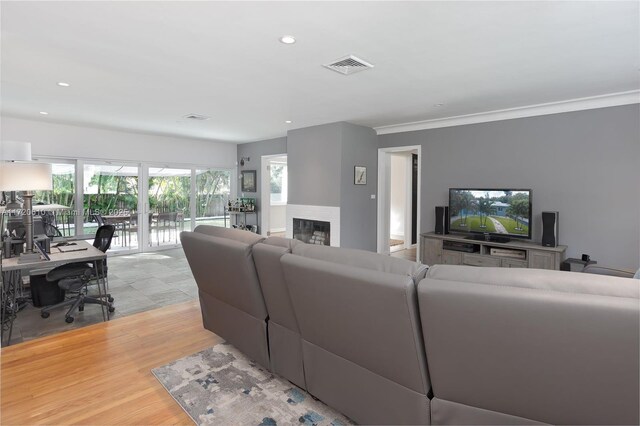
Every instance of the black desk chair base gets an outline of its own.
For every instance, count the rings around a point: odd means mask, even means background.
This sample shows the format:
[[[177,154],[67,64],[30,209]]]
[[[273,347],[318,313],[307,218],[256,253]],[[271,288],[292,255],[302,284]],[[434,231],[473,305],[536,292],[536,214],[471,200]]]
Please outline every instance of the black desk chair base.
[[[73,315],[76,309],[80,312],[84,311],[84,304],[96,304],[106,306],[110,313],[115,311],[113,304],[114,298],[106,294],[107,300],[105,300],[81,294],[77,297],[66,300],[60,303],[46,307],[41,310],[41,318],[48,318],[50,315],[50,311],[66,306],[71,305],[65,316],[65,321],[68,323],[72,323],[75,319]]]
[[[108,294],[98,298],[86,294],[88,290],[87,285],[92,278],[93,268],[85,264],[69,264],[57,268],[51,271],[47,274],[47,278],[51,281],[58,281],[58,286],[67,292],[78,293],[73,297],[56,304],[41,309],[41,318],[48,318],[51,310],[71,305],[65,316],[65,321],[71,324],[74,320],[73,313],[77,310],[81,313],[84,309],[85,304],[96,304],[104,306],[111,312],[115,311],[113,304],[114,299]]]

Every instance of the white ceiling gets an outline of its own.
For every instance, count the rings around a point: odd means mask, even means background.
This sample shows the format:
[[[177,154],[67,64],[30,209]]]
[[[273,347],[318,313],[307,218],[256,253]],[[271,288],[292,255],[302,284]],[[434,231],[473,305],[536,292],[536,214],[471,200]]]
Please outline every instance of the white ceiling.
[[[347,121],[372,127],[469,114],[640,89],[639,2],[617,2],[178,2],[1,2],[2,112],[11,116],[235,142],[251,141],[286,135],[287,130],[338,121]],[[352,53],[375,65],[375,69],[347,76],[322,68],[322,64]],[[192,112],[213,117],[206,122],[187,122],[181,117]],[[293,34],[299,42],[291,46],[279,43],[279,36]],[[67,89],[56,85],[58,80],[72,83]]]

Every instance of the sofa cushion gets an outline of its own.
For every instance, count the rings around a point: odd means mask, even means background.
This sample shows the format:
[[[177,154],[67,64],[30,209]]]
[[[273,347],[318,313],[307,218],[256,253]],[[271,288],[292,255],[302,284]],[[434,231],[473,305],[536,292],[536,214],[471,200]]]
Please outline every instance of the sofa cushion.
[[[305,244],[298,240],[287,238],[271,236],[261,242],[269,245],[276,246],[286,248],[291,251],[294,246],[298,244]]]
[[[510,287],[526,288],[569,293],[575,293],[640,299],[640,286],[637,281],[618,277],[584,273],[533,269],[518,269],[517,273],[508,268],[473,267],[452,265],[434,265],[428,271],[426,278],[441,280]]]
[[[406,275],[411,277],[415,283],[419,282],[426,274],[428,266],[402,259],[362,250],[333,247],[320,245],[306,244],[297,244],[292,248],[292,253],[300,256],[320,260],[377,271],[400,275]]]
[[[250,231],[207,225],[198,225],[193,232],[195,232],[215,237],[225,238],[252,245],[265,239],[261,236]]]

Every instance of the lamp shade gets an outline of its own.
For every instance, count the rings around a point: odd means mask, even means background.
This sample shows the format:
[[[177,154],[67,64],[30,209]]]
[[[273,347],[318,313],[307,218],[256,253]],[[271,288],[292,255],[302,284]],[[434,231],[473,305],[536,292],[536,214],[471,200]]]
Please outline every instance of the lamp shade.
[[[31,144],[27,142],[14,141],[6,140],[2,140],[0,143],[0,161],[32,161],[31,152]]]
[[[52,190],[52,164],[32,162],[0,162],[0,191],[23,191]]]

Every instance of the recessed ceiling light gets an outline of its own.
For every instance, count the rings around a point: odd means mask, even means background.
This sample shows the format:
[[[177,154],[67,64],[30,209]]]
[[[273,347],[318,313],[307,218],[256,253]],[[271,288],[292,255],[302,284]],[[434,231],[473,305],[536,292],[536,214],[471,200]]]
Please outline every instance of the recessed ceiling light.
[[[43,111],[38,112],[42,115],[47,115],[50,113]]]
[[[437,108],[444,106],[444,104],[442,103],[441,103],[434,104],[434,107],[439,107]]]
[[[57,85],[63,87],[69,87],[70,85],[69,83],[63,82],[58,82]]]
[[[279,41],[285,44],[292,44],[296,42],[296,38],[290,35],[285,35],[281,37],[280,37]]]
[[[290,124],[293,122],[290,120],[286,120],[285,122],[286,124]]]

